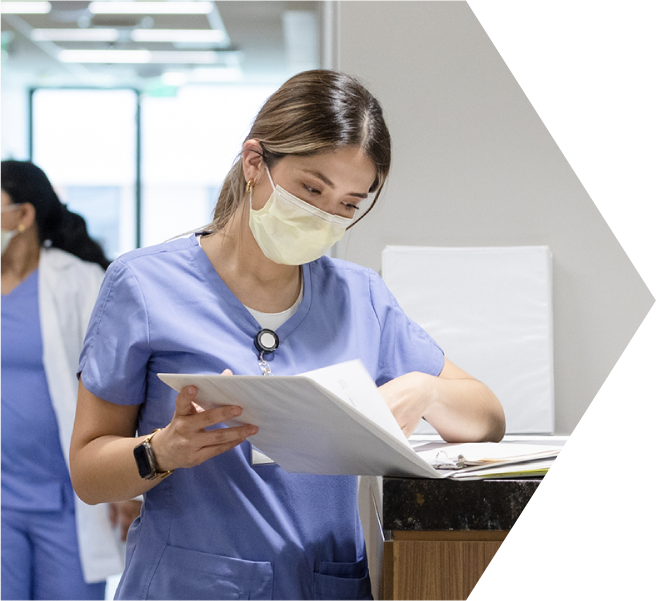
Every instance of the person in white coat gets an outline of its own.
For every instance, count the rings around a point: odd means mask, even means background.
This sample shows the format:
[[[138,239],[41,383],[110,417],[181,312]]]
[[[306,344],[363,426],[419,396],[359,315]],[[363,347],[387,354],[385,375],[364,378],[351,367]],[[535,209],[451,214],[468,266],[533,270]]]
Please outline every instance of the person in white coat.
[[[77,397],[77,366],[82,343],[108,260],[98,244],[89,237],[83,217],[69,211],[60,201],[43,170],[28,161],[2,161],[2,377],[1,394],[2,416],[2,599],[104,599],[106,578],[123,570],[123,553],[110,518],[109,505],[88,506],[80,500],[71,487],[68,461]],[[112,508],[115,521],[130,522],[140,504],[129,502]]]

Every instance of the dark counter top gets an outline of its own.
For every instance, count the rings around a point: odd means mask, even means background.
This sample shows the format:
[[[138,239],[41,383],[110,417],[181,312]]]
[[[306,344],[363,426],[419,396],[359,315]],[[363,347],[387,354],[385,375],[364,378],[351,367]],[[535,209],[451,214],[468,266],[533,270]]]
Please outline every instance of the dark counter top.
[[[439,530],[510,530],[540,483],[542,479],[508,479],[469,481],[458,481],[447,479],[423,479],[383,477],[383,530],[435,531]]]

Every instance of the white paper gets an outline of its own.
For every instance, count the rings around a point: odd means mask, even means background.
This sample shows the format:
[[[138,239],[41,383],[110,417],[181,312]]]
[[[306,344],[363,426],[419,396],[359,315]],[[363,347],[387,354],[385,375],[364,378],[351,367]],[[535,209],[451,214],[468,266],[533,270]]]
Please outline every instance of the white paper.
[[[255,446],[251,445],[251,465],[267,465],[274,464],[275,461],[263,453],[258,449]]]
[[[405,445],[410,446],[406,437],[391,411],[385,402],[376,385],[369,375],[361,361],[350,361],[300,374],[310,378],[364,414],[386,431],[395,436]]]
[[[388,420],[374,396],[370,394],[361,404],[359,399],[343,400],[307,376],[230,376],[187,374],[158,374],[159,378],[177,391],[192,384],[198,387],[197,402],[204,409],[225,405],[239,405],[243,410],[239,419],[227,421],[226,425],[255,424],[260,430],[248,439],[258,449],[288,471],[300,473],[436,477],[435,470],[415,453],[405,439],[398,439],[398,432],[390,432],[383,425]],[[349,366],[348,362],[325,370],[334,370],[335,380],[330,385],[351,392],[376,387],[364,367]],[[350,402],[360,403],[364,409],[378,406],[371,418],[354,407]],[[319,379],[327,381],[328,373],[319,373]]]
[[[437,467],[436,472],[439,478],[468,479],[480,479],[498,474],[508,474],[547,469],[553,464],[561,449],[560,445],[519,444],[510,442],[450,443],[432,441],[413,445],[417,454],[432,465]]]
[[[562,448],[556,445],[547,445],[485,442],[477,443],[456,443],[430,442],[415,447],[416,453],[432,465],[438,453],[450,459],[455,460],[461,455],[466,462],[472,463],[476,462],[487,463],[493,462],[498,464],[503,463],[523,461],[543,457],[556,457]]]
[[[553,466],[554,458],[515,464],[506,464],[499,466],[493,466],[482,468],[460,470],[449,477],[453,479],[463,481],[505,477],[509,478],[513,477],[528,476],[534,475],[537,477],[541,476]]]

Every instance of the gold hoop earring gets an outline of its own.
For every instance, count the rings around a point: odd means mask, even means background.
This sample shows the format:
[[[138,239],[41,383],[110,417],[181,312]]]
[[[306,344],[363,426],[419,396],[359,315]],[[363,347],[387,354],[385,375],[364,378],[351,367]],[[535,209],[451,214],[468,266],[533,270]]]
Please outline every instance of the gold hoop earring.
[[[254,182],[252,179],[248,181],[246,185],[246,192],[248,193],[252,190]]]

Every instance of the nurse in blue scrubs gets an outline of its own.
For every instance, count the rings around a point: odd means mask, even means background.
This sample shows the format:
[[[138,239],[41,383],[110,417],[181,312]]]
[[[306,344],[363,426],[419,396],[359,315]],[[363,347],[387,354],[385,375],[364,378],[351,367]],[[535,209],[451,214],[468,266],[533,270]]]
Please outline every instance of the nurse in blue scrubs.
[[[202,412],[194,403],[196,388],[188,386],[178,395],[157,379],[157,372],[202,373],[291,375],[356,358],[364,363],[406,434],[424,417],[448,440],[500,440],[505,429],[502,407],[490,390],[448,361],[439,345],[405,315],[376,272],[324,255],[346,230],[362,218],[379,195],[390,168],[391,142],[379,103],[356,79],[338,72],[316,70],[292,76],[263,106],[220,193],[212,224],[201,233],[123,255],[109,269],[92,317],[80,361],[80,393],[71,450],[72,481],[77,492],[88,504],[125,499],[145,493],[144,509],[128,534],[127,564],[117,591],[118,599],[365,599],[371,597],[364,544],[357,508],[356,477],[291,474],[276,465],[256,462],[247,438],[256,432],[255,426],[226,427],[222,422],[241,413],[235,405]],[[278,343],[274,353],[262,353],[263,345]],[[264,328],[277,334],[257,338]]]
[[[68,211],[58,198],[45,173],[30,161],[2,161],[2,383],[1,387],[2,425],[2,599],[104,599],[106,577],[122,570],[122,555],[111,529],[108,506],[89,507],[77,500],[71,485],[67,460],[77,398],[76,368],[86,329],[108,262],[98,244],[89,238],[83,218]]]

